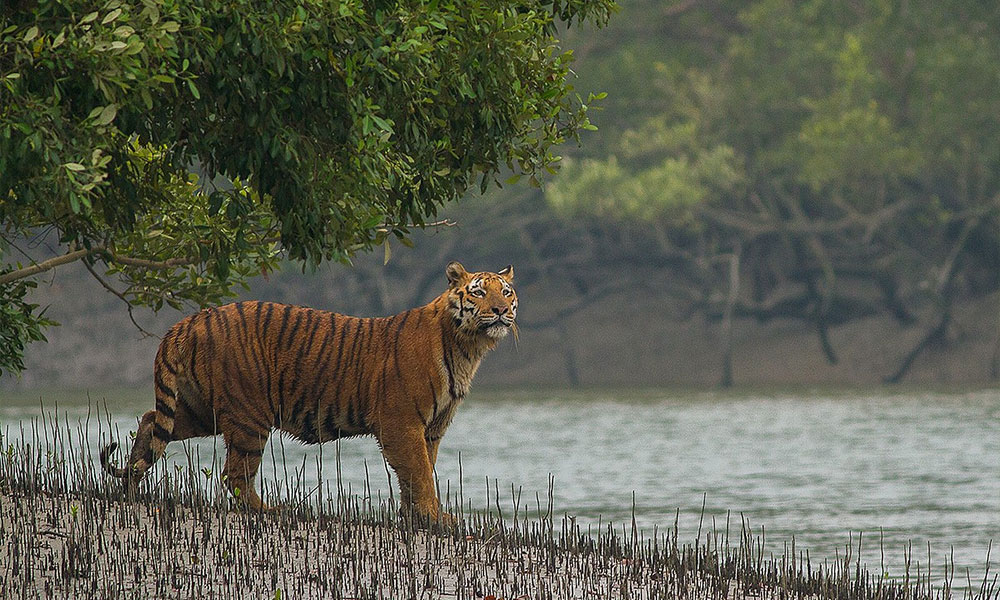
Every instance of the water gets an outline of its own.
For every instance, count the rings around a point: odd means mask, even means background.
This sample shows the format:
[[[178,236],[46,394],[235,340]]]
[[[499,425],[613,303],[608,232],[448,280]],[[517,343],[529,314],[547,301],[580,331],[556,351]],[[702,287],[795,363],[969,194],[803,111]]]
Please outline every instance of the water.
[[[921,393],[889,391],[870,393],[680,393],[672,391],[476,391],[459,411],[441,446],[437,470],[442,489],[461,490],[466,501],[478,510],[497,505],[509,516],[517,494],[522,508],[546,507],[552,477],[552,499],[556,515],[569,514],[596,532],[599,523],[636,523],[647,535],[670,528],[678,518],[682,540],[693,540],[699,528],[725,530],[727,522],[735,538],[743,521],[766,536],[768,550],[780,554],[793,537],[798,550],[808,549],[813,563],[842,557],[849,543],[856,551],[861,533],[863,561],[874,571],[900,575],[907,555],[926,570],[929,543],[932,569],[943,573],[945,560],[953,559],[962,582],[966,568],[981,578],[991,540],[1000,543],[1000,393],[992,391],[961,393]],[[312,489],[322,468],[326,494],[336,489],[336,444],[307,448],[290,438],[273,436],[260,474],[269,490],[301,471]],[[0,429],[8,443],[43,412],[58,407],[62,420],[72,423],[89,413],[86,392],[3,393],[0,399]],[[340,447],[341,484],[356,494],[390,495],[389,477],[373,438],[346,439]],[[90,392],[90,399],[107,407],[124,446],[138,416],[153,405],[151,392]],[[202,458],[196,468],[212,468],[211,455],[221,453],[221,441],[171,444],[169,460],[184,467],[195,453]],[[86,437],[94,455],[108,434],[98,434],[98,418],[92,413]]]

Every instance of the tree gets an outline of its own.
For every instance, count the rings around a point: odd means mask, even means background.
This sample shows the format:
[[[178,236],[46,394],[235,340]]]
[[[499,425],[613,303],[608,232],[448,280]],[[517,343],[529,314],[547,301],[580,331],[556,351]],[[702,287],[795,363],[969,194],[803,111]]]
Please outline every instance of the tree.
[[[152,0],[136,3],[59,0],[0,10],[0,218],[4,264],[0,273],[0,372],[19,372],[24,343],[43,338],[44,312],[25,299],[34,277],[48,269],[79,260],[109,289],[134,306],[216,303],[252,275],[275,268],[279,252],[306,265],[326,260],[348,261],[351,255],[407,236],[412,227],[426,225],[442,204],[459,198],[474,183],[486,188],[505,169],[534,178],[554,163],[553,147],[589,127],[586,102],[575,94],[569,78],[572,52],[561,50],[556,28],[586,21],[604,25],[614,5],[611,0],[512,0],[499,2],[307,0],[274,3]],[[56,255],[41,261],[18,241],[41,232],[57,239]]]
[[[886,381],[901,380],[915,357],[932,343],[946,341],[952,305],[958,297],[1000,290],[1000,100],[994,84],[998,77],[1000,9],[972,1],[872,3],[707,0],[703,2],[641,3],[628,6],[609,33],[621,46],[599,59],[602,67],[591,68],[599,88],[619,91],[609,110],[618,110],[620,127],[602,127],[603,136],[567,167],[588,182],[558,178],[545,192],[550,205],[581,220],[589,216],[596,229],[639,230],[645,233],[630,236],[633,257],[651,253],[676,266],[675,286],[688,285],[697,311],[726,323],[732,315],[761,319],[794,318],[814,326],[821,350],[831,363],[839,359],[827,332],[833,326],[881,312],[925,328],[925,333]],[[635,48],[644,48],[647,60],[628,70],[616,66],[634,63]],[[620,243],[611,251],[619,258],[630,251]]]

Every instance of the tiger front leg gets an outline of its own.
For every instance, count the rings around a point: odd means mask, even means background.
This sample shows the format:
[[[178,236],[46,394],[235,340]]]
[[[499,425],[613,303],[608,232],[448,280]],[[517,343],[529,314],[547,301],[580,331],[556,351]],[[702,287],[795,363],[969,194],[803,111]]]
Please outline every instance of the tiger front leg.
[[[453,517],[441,511],[434,486],[432,465],[428,453],[428,447],[422,430],[414,428],[405,430],[385,433],[379,439],[386,460],[396,473],[400,490],[401,508],[404,512],[411,513],[426,523],[453,523]]]
[[[238,503],[250,510],[257,511],[268,511],[272,508],[265,504],[253,487],[253,481],[257,473],[262,460],[263,451],[267,441],[267,435],[256,436],[223,434],[227,450],[227,455],[223,470],[223,479],[226,485]]]

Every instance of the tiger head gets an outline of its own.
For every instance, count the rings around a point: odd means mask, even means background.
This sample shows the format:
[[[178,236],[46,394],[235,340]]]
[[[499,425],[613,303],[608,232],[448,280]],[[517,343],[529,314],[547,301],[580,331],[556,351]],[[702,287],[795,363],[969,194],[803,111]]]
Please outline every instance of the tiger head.
[[[445,270],[449,283],[448,302],[458,330],[469,335],[483,335],[493,340],[499,340],[506,336],[510,330],[514,329],[516,335],[517,296],[511,284],[513,279],[513,267],[509,265],[497,273],[487,272],[468,273],[459,262],[450,262]]]

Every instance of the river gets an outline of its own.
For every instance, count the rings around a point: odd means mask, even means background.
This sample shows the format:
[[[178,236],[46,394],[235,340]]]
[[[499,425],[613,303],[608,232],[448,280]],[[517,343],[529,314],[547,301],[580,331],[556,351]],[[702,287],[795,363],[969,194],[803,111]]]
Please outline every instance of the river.
[[[441,444],[437,473],[442,490],[461,488],[464,500],[480,511],[497,505],[509,516],[516,495],[522,508],[548,504],[549,491],[556,516],[568,515],[596,531],[598,524],[635,522],[647,535],[679,525],[681,541],[693,540],[699,529],[729,530],[737,537],[742,523],[765,535],[768,550],[780,554],[794,537],[797,550],[808,549],[814,562],[842,557],[849,543],[856,549],[862,533],[862,558],[871,570],[899,575],[907,555],[926,566],[929,544],[932,568],[939,571],[952,558],[963,583],[966,569],[981,576],[991,541],[1000,543],[1000,391],[934,392],[888,389],[871,391],[725,392],[681,392],[670,390],[561,390],[527,391],[473,390]],[[153,405],[151,391],[111,390],[25,392],[0,389],[0,428],[6,445],[29,433],[42,414],[58,409],[61,421],[72,426],[91,413],[84,440],[94,454],[113,429],[124,444],[139,415]],[[322,474],[327,494],[336,489],[339,450],[340,484],[353,493],[385,497],[391,492],[386,471],[373,438],[359,438],[307,448],[288,437],[273,436],[261,470],[266,500],[287,491],[283,482],[301,474],[310,490]],[[211,441],[170,444],[168,460],[189,467],[192,455],[199,458],[197,469],[212,468],[211,455],[221,453],[221,438],[214,447]],[[96,404],[111,415],[97,418]]]

